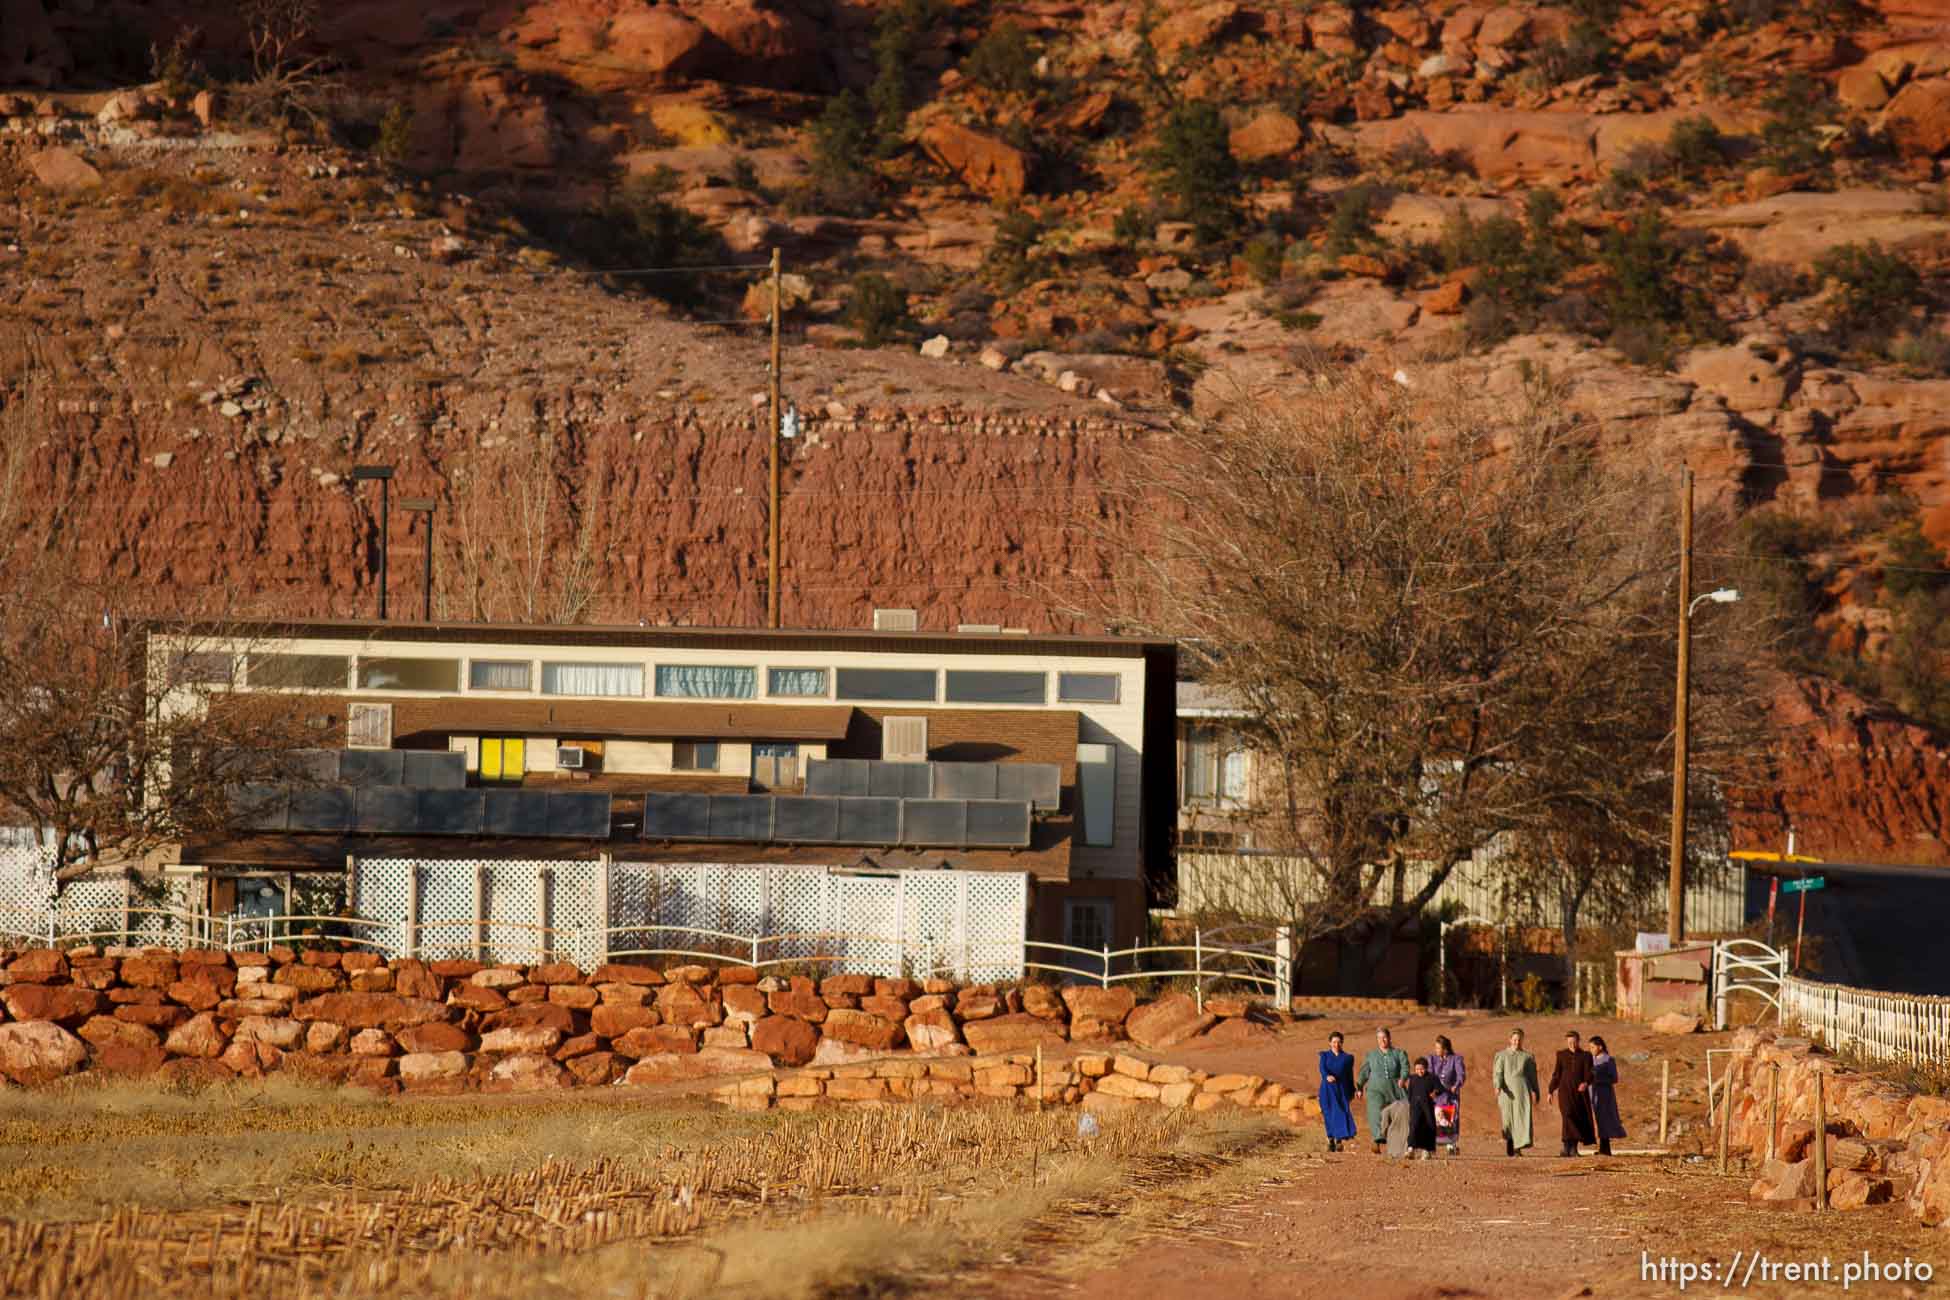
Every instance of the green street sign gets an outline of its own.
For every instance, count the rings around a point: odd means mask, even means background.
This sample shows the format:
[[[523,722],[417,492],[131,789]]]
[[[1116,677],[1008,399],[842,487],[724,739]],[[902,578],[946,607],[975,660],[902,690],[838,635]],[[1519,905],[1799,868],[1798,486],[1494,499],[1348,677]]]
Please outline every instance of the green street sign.
[[[1820,890],[1825,888],[1825,878],[1821,876],[1815,876],[1801,879],[1783,881],[1781,892],[1785,894]]]

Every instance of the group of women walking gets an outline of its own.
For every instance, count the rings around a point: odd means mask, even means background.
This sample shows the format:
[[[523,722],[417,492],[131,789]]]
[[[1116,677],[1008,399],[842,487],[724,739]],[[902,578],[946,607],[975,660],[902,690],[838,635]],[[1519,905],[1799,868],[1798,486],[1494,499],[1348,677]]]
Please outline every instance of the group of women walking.
[[[1435,1035],[1435,1051],[1413,1060],[1393,1043],[1389,1029],[1376,1030],[1376,1045],[1356,1067],[1354,1057],[1343,1049],[1344,1036],[1336,1030],[1319,1056],[1319,1099],[1330,1150],[1339,1151],[1356,1136],[1353,1100],[1364,1097],[1368,1132],[1374,1153],[1429,1160],[1441,1146],[1453,1156],[1460,1152],[1461,1093],[1467,1077],[1465,1063],[1446,1036]],[[1548,1092],[1562,1119],[1562,1155],[1576,1156],[1578,1144],[1596,1144],[1600,1155],[1610,1155],[1610,1140],[1626,1136],[1616,1103],[1617,1067],[1602,1038],[1594,1035],[1587,1053],[1573,1030],[1555,1059]],[[1536,1060],[1524,1047],[1524,1031],[1518,1027],[1492,1062],[1491,1083],[1497,1098],[1506,1155],[1514,1157],[1533,1145],[1533,1108],[1540,1098]]]

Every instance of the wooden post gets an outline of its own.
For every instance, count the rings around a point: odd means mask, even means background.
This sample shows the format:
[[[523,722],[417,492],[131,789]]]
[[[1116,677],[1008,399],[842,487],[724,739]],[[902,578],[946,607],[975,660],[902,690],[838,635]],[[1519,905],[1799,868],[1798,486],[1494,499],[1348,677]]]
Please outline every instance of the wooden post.
[[[1815,1110],[1814,1156],[1816,1189],[1815,1202],[1817,1210],[1826,1210],[1828,1206],[1827,1173],[1825,1093],[1824,1085],[1825,1077],[1824,1072],[1817,1071],[1815,1077]]]
[[[1039,1042],[1036,1047],[1034,1088],[1035,1088],[1035,1108],[1039,1113],[1043,1108],[1043,1089],[1044,1085],[1043,1054],[1042,1044]]]
[[[1684,868],[1687,812],[1690,607],[1693,542],[1693,476],[1690,468],[1682,469],[1680,516],[1680,566],[1678,588],[1677,660],[1674,719],[1674,757],[1668,891],[1668,937],[1671,947],[1678,950],[1684,939]]]
[[[1717,1148],[1717,1171],[1724,1175],[1727,1171],[1728,1150],[1732,1105],[1732,1089],[1735,1061],[1731,1056],[1720,1086],[1720,1117]]]
[[[420,871],[417,864],[411,864],[408,868],[406,929],[404,939],[406,950],[401,956],[411,958],[417,957],[421,911]]]
[[[782,282],[779,250],[775,246],[771,252],[770,374],[769,397],[769,450],[768,627],[778,628],[781,624],[780,563],[781,530],[780,517],[781,477],[781,350],[780,335]]]
[[[1669,1058],[1662,1062],[1659,1116],[1659,1143],[1662,1148],[1668,1144],[1670,1097],[1670,1081],[1671,1063]]]
[[[1769,1132],[1766,1151],[1766,1159],[1772,1161],[1775,1157],[1778,1139],[1779,1063],[1773,1063],[1771,1069],[1769,1113]]]

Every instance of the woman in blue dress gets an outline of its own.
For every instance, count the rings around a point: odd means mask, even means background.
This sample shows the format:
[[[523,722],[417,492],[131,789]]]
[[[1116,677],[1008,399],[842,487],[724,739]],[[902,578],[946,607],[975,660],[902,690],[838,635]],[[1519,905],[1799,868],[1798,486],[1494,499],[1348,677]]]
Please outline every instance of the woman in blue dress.
[[[1337,1031],[1329,1035],[1327,1050],[1319,1053],[1320,1084],[1318,1098],[1330,1151],[1340,1151],[1342,1142],[1354,1138],[1356,1132],[1350,1104],[1354,1093],[1354,1058],[1342,1049],[1343,1035]]]

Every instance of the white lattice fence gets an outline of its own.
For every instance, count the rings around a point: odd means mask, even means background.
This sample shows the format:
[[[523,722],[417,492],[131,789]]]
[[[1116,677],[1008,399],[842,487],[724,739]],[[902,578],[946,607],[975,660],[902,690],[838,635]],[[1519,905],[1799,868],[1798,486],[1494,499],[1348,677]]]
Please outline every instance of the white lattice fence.
[[[31,830],[3,826],[0,830],[0,941],[44,933],[48,906],[53,894],[52,853],[38,844]]]

